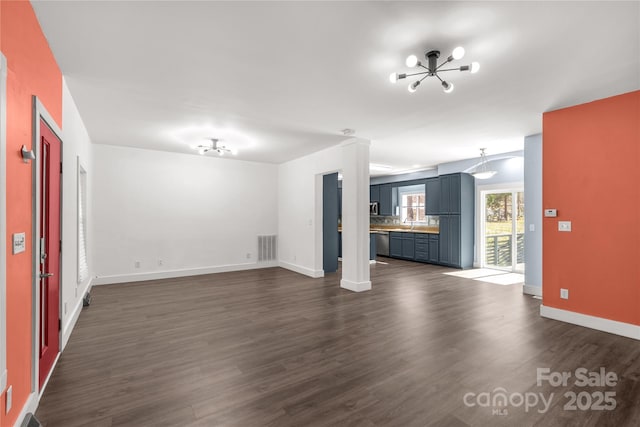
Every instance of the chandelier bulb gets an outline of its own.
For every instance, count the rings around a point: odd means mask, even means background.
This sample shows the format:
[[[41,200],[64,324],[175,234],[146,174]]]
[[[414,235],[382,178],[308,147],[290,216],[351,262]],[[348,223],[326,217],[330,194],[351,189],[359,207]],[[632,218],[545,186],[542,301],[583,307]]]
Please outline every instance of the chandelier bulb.
[[[445,93],[450,93],[453,91],[454,87],[454,85],[453,84],[443,80],[442,85]]]
[[[412,68],[418,65],[419,63],[418,59],[416,55],[412,55],[408,56],[405,63],[406,63],[406,66]]]
[[[389,81],[394,84],[397,82],[398,78],[398,73],[397,73],[394,72],[389,75]]]
[[[480,68],[480,64],[477,62],[472,62],[470,67],[470,71],[473,75],[474,74],[478,72]]]
[[[459,46],[460,47],[457,47],[453,50],[452,55],[453,59],[459,60],[459,59],[463,58],[465,53],[465,49],[463,47]]]
[[[420,85],[420,81],[415,81],[415,82],[411,84],[408,86],[408,90],[410,93],[414,93],[419,85]]]

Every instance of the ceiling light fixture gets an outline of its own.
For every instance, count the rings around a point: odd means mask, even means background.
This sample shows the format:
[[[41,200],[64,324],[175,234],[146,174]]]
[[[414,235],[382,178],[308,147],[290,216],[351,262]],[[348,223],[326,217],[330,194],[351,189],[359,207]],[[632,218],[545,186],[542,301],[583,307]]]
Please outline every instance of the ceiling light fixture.
[[[435,76],[442,84],[444,92],[448,93],[452,92],[454,88],[453,84],[441,79],[438,73],[449,71],[469,71],[473,74],[479,71],[480,66],[478,62],[473,62],[469,65],[465,65],[455,68],[449,68],[443,69],[442,67],[452,61],[460,59],[464,57],[465,51],[463,47],[456,47],[448,58],[438,66],[437,62],[441,52],[437,50],[431,50],[424,54],[427,61],[427,66],[422,64],[415,55],[410,55],[406,60],[407,67],[413,68],[417,66],[427,70],[409,74],[403,73],[392,73],[389,77],[390,83],[395,83],[399,80],[414,76],[423,76],[409,85],[408,88],[409,92],[413,93],[424,79],[431,76]]]
[[[478,179],[488,179],[494,176],[498,172],[490,169],[488,163],[485,152],[485,148],[480,148],[481,153],[480,157],[481,161],[479,165],[475,167],[475,168],[471,173],[471,175]]]
[[[210,151],[216,151],[222,157],[225,153],[229,153],[233,155],[237,155],[237,149],[230,149],[225,146],[218,145],[219,139],[214,138],[210,138],[210,142],[198,145],[194,148],[198,150],[198,153],[202,155]]]

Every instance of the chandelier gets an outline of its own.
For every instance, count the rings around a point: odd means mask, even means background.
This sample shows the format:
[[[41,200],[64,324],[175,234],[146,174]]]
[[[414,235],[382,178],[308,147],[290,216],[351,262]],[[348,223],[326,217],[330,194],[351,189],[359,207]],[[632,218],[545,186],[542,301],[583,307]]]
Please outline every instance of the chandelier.
[[[233,155],[237,155],[237,150],[228,148],[223,145],[218,145],[219,139],[211,138],[210,141],[196,146],[195,148],[199,151],[197,152],[202,155],[210,151],[215,151],[221,156],[225,154],[225,153],[229,153]]]
[[[478,179],[488,179],[494,176],[498,172],[489,168],[489,163],[486,157],[485,148],[480,148],[481,153],[480,156],[481,161],[474,169],[471,173],[471,175]]]
[[[427,62],[426,66],[421,63],[415,55],[410,55],[406,60],[406,66],[412,68],[419,67],[426,70],[414,73],[392,73],[389,77],[390,83],[396,83],[398,80],[420,75],[419,79],[409,85],[408,88],[409,92],[413,93],[425,78],[434,76],[440,81],[445,93],[449,93],[453,91],[454,85],[441,78],[438,73],[450,71],[469,71],[473,74],[479,71],[480,66],[478,62],[473,62],[469,65],[465,65],[455,68],[441,68],[454,60],[458,60],[463,58],[465,51],[463,47],[456,47],[447,59],[438,65],[438,60],[440,56],[440,51],[436,50],[428,51],[425,55]]]

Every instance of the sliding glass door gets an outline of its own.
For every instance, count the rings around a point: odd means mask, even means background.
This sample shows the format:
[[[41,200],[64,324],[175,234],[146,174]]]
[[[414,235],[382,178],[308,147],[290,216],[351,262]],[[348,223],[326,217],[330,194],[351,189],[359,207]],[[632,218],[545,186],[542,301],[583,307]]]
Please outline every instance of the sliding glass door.
[[[524,192],[519,189],[508,189],[510,190],[482,191],[483,216],[482,229],[482,266],[486,268],[493,268],[524,273]]]

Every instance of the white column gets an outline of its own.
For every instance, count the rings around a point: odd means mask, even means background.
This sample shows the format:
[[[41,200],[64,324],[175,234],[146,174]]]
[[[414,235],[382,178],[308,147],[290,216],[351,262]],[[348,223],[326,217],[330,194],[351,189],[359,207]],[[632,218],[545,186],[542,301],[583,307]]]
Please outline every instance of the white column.
[[[357,138],[353,138],[341,143],[343,161],[342,176],[342,272],[341,287],[356,292],[371,290],[369,254],[369,155],[370,141]]]

